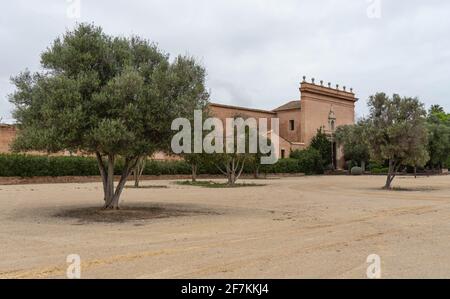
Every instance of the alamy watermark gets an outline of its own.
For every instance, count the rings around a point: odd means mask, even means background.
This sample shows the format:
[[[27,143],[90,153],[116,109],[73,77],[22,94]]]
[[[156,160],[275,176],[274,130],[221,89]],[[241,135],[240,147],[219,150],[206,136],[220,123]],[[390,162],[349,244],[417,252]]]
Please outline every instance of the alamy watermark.
[[[261,164],[274,164],[278,161],[279,143],[279,118],[271,118],[270,130],[268,129],[268,118],[259,118],[258,120],[254,118],[227,118],[225,122],[225,129],[222,121],[217,118],[209,118],[203,121],[203,115],[201,110],[194,110],[194,128],[192,128],[191,121],[185,118],[177,118],[172,123],[171,130],[178,131],[172,139],[171,146],[173,153],[178,154],[204,153],[209,154],[219,153],[236,154],[261,154]],[[209,132],[205,137],[204,132]]]
[[[367,13],[367,17],[371,19],[378,19],[382,18],[382,0],[366,0],[369,5],[368,6],[366,11]]]
[[[81,0],[66,0],[67,4],[66,15],[69,19],[80,19],[81,17]]]
[[[68,264],[67,270],[66,271],[66,275],[68,279],[80,279],[81,277],[81,259],[80,255],[76,254],[71,254],[67,256],[66,261]]]
[[[381,259],[379,255],[375,254],[372,254],[367,257],[366,261],[369,265],[366,272],[367,278],[372,279],[377,279],[381,278]]]

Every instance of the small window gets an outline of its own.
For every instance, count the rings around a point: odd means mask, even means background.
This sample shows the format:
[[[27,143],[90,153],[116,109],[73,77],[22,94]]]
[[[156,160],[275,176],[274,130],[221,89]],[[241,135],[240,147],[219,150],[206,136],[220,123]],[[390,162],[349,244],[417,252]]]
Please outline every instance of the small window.
[[[285,151],[283,148],[281,151],[281,158],[284,159],[285,159]]]
[[[294,120],[290,120],[289,123],[290,130],[293,131],[295,130],[295,121]]]

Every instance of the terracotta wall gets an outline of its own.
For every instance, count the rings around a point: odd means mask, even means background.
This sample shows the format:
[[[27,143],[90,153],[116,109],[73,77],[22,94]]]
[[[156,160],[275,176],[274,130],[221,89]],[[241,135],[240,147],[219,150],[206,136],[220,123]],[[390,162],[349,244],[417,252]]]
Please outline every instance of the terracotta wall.
[[[301,142],[301,109],[293,109],[289,110],[277,111],[277,116],[280,122],[280,136],[291,142]],[[290,120],[294,120],[294,130],[291,130],[290,125]]]
[[[312,139],[316,134],[319,128],[324,127],[326,133],[330,133],[329,120],[328,121],[330,110],[333,110],[336,118],[335,128],[344,125],[354,124],[355,120],[355,105],[356,99],[354,93],[319,86],[308,83],[302,83],[300,90],[301,90],[301,103],[302,107],[301,116],[301,121],[302,141],[307,145],[309,145]],[[342,168],[344,163],[341,150],[338,150],[338,164],[339,168]]]
[[[6,125],[0,125],[0,153],[6,153],[10,152],[10,146],[15,137],[16,133],[16,129],[14,126]]]
[[[270,121],[271,118],[277,117],[276,113],[268,111],[261,110],[255,109],[246,109],[248,108],[230,106],[217,104],[209,104],[209,108],[211,115],[218,118],[222,120],[225,128],[225,122],[226,118],[233,118],[237,116],[246,117],[252,117],[258,120],[261,118],[265,118],[268,119],[268,129],[271,130]]]

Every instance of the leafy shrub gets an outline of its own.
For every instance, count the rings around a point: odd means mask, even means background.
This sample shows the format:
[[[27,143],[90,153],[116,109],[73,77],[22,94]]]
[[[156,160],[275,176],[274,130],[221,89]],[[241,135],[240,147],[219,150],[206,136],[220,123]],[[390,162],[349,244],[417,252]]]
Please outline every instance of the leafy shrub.
[[[361,167],[355,167],[351,168],[351,174],[354,175],[362,175],[363,173],[363,171]]]
[[[291,158],[298,160],[298,172],[308,174],[322,174],[324,171],[324,165],[321,154],[319,151],[313,148],[309,148],[301,151],[297,150],[291,153]]]
[[[310,148],[314,149],[318,151],[321,157],[323,167],[328,167],[330,164],[330,169],[332,164],[331,157],[331,143],[328,138],[326,134],[322,128],[320,128],[317,132],[316,137],[315,135],[311,141],[311,143]]]
[[[294,159],[280,159],[278,162],[272,165],[262,165],[262,172],[269,173],[301,173],[299,165],[298,160]]]
[[[0,176],[7,177],[60,176],[98,176],[99,172],[96,159],[92,157],[82,157],[72,156],[68,157],[56,156],[37,156],[18,154],[0,154]],[[298,155],[298,159],[283,159],[272,165],[261,165],[260,173],[297,173],[314,174],[323,172],[320,154],[314,150],[307,150],[302,152]],[[191,174],[191,166],[183,160],[165,161],[148,160],[143,173],[145,175],[187,175]],[[200,165],[198,173],[203,174],[219,175],[221,173],[213,163],[207,162]],[[122,158],[116,161],[114,171],[116,175],[120,175],[124,164]],[[254,170],[252,166],[247,164],[244,169],[244,173],[252,174]]]
[[[446,168],[450,168],[450,155],[447,160],[444,164],[444,165]]]
[[[370,162],[369,163],[367,167],[370,170],[377,169],[381,169],[386,167],[388,166],[382,163],[372,161]]]
[[[86,176],[99,175],[98,167],[95,158],[79,157],[60,157],[38,156],[34,156],[18,154],[2,154],[0,157],[0,176],[16,176],[21,177],[44,176]]]
[[[381,167],[383,168],[372,168],[371,171],[372,174],[387,174],[389,170],[389,168],[385,167]]]

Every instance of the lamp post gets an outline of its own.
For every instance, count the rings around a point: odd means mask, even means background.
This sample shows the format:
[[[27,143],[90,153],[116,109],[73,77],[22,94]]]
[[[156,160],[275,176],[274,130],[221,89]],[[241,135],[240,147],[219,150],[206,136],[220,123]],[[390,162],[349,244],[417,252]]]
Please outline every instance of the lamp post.
[[[329,124],[330,137],[331,145],[331,162],[332,170],[333,172],[336,168],[335,166],[334,155],[335,155],[334,150],[334,134],[335,130],[336,118],[335,114],[333,110],[333,107],[331,107],[329,114],[328,120]]]

